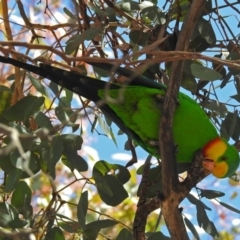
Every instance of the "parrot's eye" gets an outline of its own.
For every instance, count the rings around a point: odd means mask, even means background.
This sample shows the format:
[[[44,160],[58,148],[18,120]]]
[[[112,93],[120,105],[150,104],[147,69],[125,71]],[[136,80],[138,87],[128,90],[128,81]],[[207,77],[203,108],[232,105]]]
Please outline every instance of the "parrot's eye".
[[[224,156],[220,159],[223,161],[227,161],[228,159],[228,158]]]

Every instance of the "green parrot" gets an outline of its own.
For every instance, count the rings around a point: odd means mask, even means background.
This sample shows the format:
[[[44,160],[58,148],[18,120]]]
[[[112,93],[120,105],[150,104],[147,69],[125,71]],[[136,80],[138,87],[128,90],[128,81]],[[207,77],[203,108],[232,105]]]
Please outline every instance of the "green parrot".
[[[160,140],[158,136],[161,113],[161,109],[166,91],[166,86],[160,84],[137,74],[129,70],[119,67],[115,72],[129,79],[125,85],[109,83],[73,72],[64,70],[45,64],[41,64],[37,66],[32,65],[6,57],[0,56],[0,62],[11,64],[37,74],[54,82],[55,83],[96,103],[103,113],[110,119],[124,132],[150,154],[159,158],[161,157],[158,144]],[[201,107],[193,100],[182,92],[178,93],[178,100],[179,104],[176,109],[173,121],[173,134],[174,140],[177,146],[176,157],[178,163],[190,163],[192,160],[196,151],[201,149],[204,157],[203,162],[203,166],[213,174],[216,178],[225,178],[233,175],[239,166],[239,155],[235,147],[230,145],[226,140],[220,137],[217,131]],[[105,69],[111,71],[112,64],[98,63],[94,65]]]

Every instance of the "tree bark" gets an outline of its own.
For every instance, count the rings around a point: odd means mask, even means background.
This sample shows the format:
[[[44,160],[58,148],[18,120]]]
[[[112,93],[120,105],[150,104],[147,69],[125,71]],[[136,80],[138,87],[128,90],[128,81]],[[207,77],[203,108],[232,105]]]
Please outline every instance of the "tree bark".
[[[163,201],[161,201],[162,212],[167,226],[172,239],[183,240],[189,239],[186,230],[182,217],[182,215],[178,208],[179,204],[182,199],[180,192],[181,186],[180,182],[179,182],[176,168],[175,147],[172,134],[172,128],[173,118],[176,107],[177,101],[176,101],[180,86],[182,77],[184,61],[176,61],[178,62],[173,62],[171,72],[169,84],[164,101],[163,112],[160,125],[160,134],[159,134],[161,141],[160,143],[162,166]],[[176,51],[187,51],[192,33],[204,9],[206,1],[204,0],[194,0],[192,3],[181,30],[179,36],[176,48]]]

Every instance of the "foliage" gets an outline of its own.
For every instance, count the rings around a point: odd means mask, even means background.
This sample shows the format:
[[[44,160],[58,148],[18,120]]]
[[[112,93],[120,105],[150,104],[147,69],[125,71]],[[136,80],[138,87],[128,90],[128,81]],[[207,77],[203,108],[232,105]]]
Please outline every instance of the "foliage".
[[[2,194],[0,206],[0,235],[7,239],[15,239],[20,236],[27,238],[32,234],[37,239],[76,239],[80,236],[86,239],[133,239],[133,221],[137,207],[137,190],[139,182],[135,169],[131,171],[119,164],[113,164],[107,160],[95,161],[83,151],[83,146],[89,144],[87,126],[91,126],[91,132],[101,131],[117,145],[118,137],[114,131],[112,123],[88,101],[38,76],[1,63],[0,96],[0,162],[2,181]],[[91,68],[87,63],[92,56],[110,61],[117,66],[123,64],[136,72],[149,78],[161,81],[168,85],[173,61],[185,59],[181,87],[195,96],[196,101],[204,108],[219,131],[226,139],[239,140],[240,131],[239,104],[240,100],[239,81],[239,35],[231,29],[239,27],[237,20],[239,0],[232,3],[225,1],[207,1],[203,13],[194,30],[189,45],[189,52],[174,52],[179,32],[185,20],[192,1],[167,1],[163,4],[153,1],[138,2],[129,0],[113,3],[109,0],[92,2],[88,1],[51,1],[34,3],[30,1],[13,1],[0,0],[1,32],[0,52],[22,61],[28,61],[34,64],[39,60],[63,68],[100,78],[109,77],[110,73],[96,67]],[[203,198],[216,199],[225,195],[220,191],[197,188],[198,198],[190,193],[187,198],[196,208],[196,216],[191,216],[197,219],[198,225],[213,237],[232,236],[225,231],[218,233],[214,222],[208,218],[208,213],[211,209],[204,203]],[[161,231],[164,224],[161,215],[155,211],[148,218],[146,229],[148,239],[169,239]],[[156,183],[150,186],[147,196],[153,199],[161,190],[161,183],[158,166],[152,165],[150,172],[150,183]],[[187,227],[196,239],[200,239],[199,233],[183,211],[184,220]],[[224,207],[236,213],[240,211],[224,202],[216,200]],[[120,83],[124,81],[120,76],[111,76],[112,80]],[[233,229],[232,234],[238,234],[240,229]],[[143,167],[138,170],[138,174],[142,175]],[[131,149],[127,141],[126,148]]]

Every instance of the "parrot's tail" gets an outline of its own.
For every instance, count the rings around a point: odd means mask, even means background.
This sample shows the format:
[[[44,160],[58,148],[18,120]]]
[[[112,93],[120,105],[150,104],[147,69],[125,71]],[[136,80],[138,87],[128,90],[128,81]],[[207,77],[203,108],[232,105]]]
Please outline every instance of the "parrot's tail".
[[[116,123],[116,125],[132,139],[139,143],[142,147],[144,144],[138,135],[133,131],[125,126],[125,125],[122,121],[113,110],[108,105],[101,102],[98,104],[101,99],[98,94],[98,91],[104,89],[119,89],[123,87],[116,84],[110,84],[107,82],[86,76],[80,74],[76,72],[68,71],[58,68],[52,66],[47,64],[41,64],[37,66],[25,63],[11,58],[0,56],[0,62],[10,64],[36,74],[44,78],[46,78],[57,84],[94,102],[95,102],[105,115],[106,117]],[[114,70],[117,73],[124,76],[128,78],[128,80],[125,84],[135,85],[140,86],[144,86],[149,88],[166,89],[166,87],[142,76],[130,70],[120,67],[114,68],[114,65],[105,63],[88,63],[96,67],[98,67],[110,72]]]
[[[68,71],[58,68],[52,66],[47,64],[41,64],[38,66],[31,65],[11,58],[0,56],[0,62],[2,62],[10,64],[26,70],[48,79],[55,83],[92,101],[97,102],[101,99],[98,95],[98,90],[106,88],[109,83],[77,73]],[[114,84],[110,84],[110,89],[117,88],[121,88]]]
[[[24,69],[39,75],[52,81],[59,85],[64,87],[92,101],[96,102],[100,99],[97,95],[97,91],[100,89],[109,88],[120,88],[120,86],[113,84],[106,86],[107,83],[87,76],[82,75],[76,72],[68,71],[58,68],[52,66],[47,64],[41,64],[37,66],[25,63],[11,58],[0,56],[0,62],[7,63]],[[109,63],[105,63],[87,62],[91,65],[99,68],[109,72],[109,76],[112,71],[127,78],[125,84],[133,85],[142,86],[150,88],[154,88],[164,90],[166,90],[166,86],[165,86],[136,73],[134,70],[130,70],[123,67],[117,67],[114,65]]]

